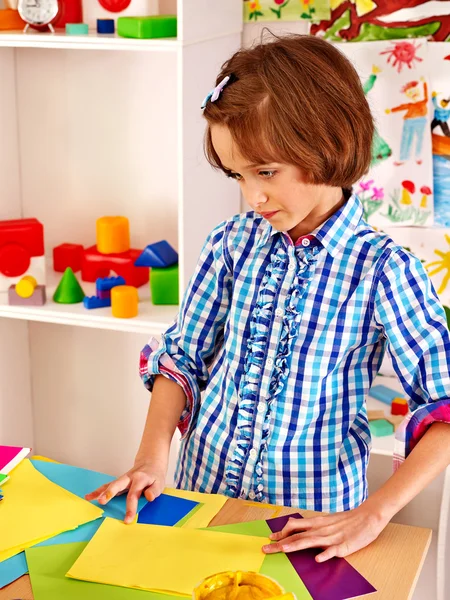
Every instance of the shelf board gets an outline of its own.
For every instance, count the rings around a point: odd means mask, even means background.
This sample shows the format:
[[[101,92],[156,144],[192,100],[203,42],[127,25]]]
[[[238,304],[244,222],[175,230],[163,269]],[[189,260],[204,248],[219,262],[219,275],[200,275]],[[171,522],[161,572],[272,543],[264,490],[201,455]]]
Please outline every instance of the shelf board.
[[[18,31],[0,31],[0,47],[22,47],[68,49],[109,50],[156,51],[176,51],[180,44],[177,38],[147,39],[139,39],[125,38],[121,37],[116,34],[110,35],[98,34],[94,31],[90,31],[88,35],[66,35],[64,31],[58,31],[54,33],[33,31],[28,30],[28,32]]]
[[[126,332],[141,333],[151,335],[159,335],[170,326],[178,311],[178,306],[153,306],[150,301],[150,293],[148,284],[138,289],[139,297],[139,313],[137,317],[129,319],[119,319],[111,316],[111,308],[104,308],[87,310],[82,303],[69,305],[59,304],[52,301],[53,294],[62,275],[50,269],[47,272],[47,303],[43,306],[9,306],[6,292],[0,292],[0,318],[8,318],[51,323]],[[95,284],[80,281],[86,295],[95,295]],[[47,258],[47,264],[52,265],[52,258]],[[79,272],[76,277],[80,280]]]

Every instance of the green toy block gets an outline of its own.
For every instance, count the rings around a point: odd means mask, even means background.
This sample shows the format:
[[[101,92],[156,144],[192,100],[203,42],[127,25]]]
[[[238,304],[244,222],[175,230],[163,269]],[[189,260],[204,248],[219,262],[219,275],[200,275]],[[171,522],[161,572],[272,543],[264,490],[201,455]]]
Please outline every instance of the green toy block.
[[[86,35],[89,33],[89,29],[88,24],[84,23],[66,23],[65,27],[65,31],[67,35]]]
[[[69,266],[65,271],[53,296],[54,302],[65,304],[73,304],[82,302],[85,296],[80,284],[77,279],[72,269]]]
[[[179,271],[178,264],[163,268],[152,268],[150,274],[150,286],[152,302],[155,305],[176,305],[179,301]]]
[[[382,437],[394,434],[394,427],[391,423],[384,419],[380,419],[378,420],[370,421],[370,430],[373,435],[378,437]]]
[[[149,39],[158,38],[169,38],[177,36],[177,19],[176,15],[154,15],[156,16],[136,17],[119,17],[117,20],[117,32],[119,36],[129,38]]]

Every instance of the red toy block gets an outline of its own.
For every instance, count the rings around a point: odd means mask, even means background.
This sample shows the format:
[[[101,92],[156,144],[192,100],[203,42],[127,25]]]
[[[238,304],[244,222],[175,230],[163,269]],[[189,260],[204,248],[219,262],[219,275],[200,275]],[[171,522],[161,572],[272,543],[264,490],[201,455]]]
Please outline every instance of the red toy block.
[[[81,270],[84,247],[79,244],[63,243],[53,249],[54,270],[58,272],[64,272],[68,266],[75,272]]]
[[[83,256],[81,276],[82,280],[88,282],[94,282],[99,278],[104,278],[109,276],[111,271],[121,276],[125,279],[126,285],[137,287],[144,285],[149,281],[149,268],[135,267],[134,263],[138,257],[142,252],[142,250],[132,249],[123,253],[105,255],[98,252],[97,247],[94,245],[85,250]]]
[[[0,273],[8,277],[17,277],[25,274],[30,265],[31,257],[44,256],[44,233],[43,226],[36,218],[26,219],[0,221]]]
[[[406,400],[402,398],[394,398],[391,404],[391,414],[394,415],[399,415],[403,416],[407,414],[408,414],[409,409],[408,404]]]

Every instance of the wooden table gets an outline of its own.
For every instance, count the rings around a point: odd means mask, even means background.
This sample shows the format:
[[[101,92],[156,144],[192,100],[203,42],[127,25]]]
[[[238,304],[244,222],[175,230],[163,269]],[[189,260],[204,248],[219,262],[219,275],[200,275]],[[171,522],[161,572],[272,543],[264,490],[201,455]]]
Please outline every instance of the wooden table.
[[[432,530],[390,523],[378,538],[367,547],[347,557],[348,561],[378,589],[377,593],[359,597],[377,600],[406,600],[411,598],[431,541]],[[270,507],[242,500],[230,499],[209,525],[217,525],[269,518],[285,515],[299,511],[293,508]],[[0,600],[34,600],[28,576],[24,576],[0,591]],[[301,514],[307,517],[318,513],[301,510]]]

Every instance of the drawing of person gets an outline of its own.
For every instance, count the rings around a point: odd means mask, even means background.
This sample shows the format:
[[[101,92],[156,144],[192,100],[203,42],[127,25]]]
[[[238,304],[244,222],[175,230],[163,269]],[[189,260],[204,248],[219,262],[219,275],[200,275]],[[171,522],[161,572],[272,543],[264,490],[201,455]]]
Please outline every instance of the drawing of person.
[[[435,91],[432,94],[432,101],[434,108],[434,117],[431,126],[432,132],[436,127],[440,126],[442,132],[445,136],[450,137],[450,130],[449,126],[448,121],[450,117],[450,109],[448,106],[450,102],[450,98],[443,98],[438,101],[438,95]]]
[[[386,159],[392,155],[392,150],[386,141],[379,135],[377,128],[375,128],[372,146],[372,165],[376,164]],[[363,85],[363,91],[366,96],[372,89],[377,79],[378,74],[381,72],[381,69],[375,65],[373,65],[371,74]]]

